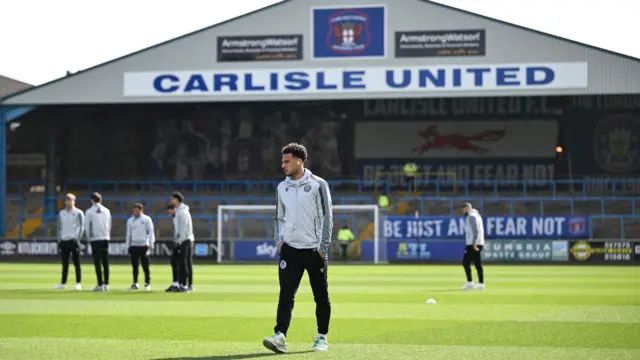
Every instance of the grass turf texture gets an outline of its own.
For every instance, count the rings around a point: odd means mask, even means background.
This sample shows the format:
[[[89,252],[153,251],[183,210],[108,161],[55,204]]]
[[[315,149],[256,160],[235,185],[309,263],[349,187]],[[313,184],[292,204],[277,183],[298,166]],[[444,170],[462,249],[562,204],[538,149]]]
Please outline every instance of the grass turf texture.
[[[383,266],[332,266],[328,272],[333,311],[328,353],[310,353],[311,339],[316,332],[313,298],[306,277],[300,287],[288,340],[290,355],[283,355],[289,359],[542,359],[640,359],[640,270],[636,267],[561,267],[486,266],[487,291],[459,291],[465,280],[460,266]],[[261,346],[262,337],[272,333],[278,295],[277,266],[196,266],[196,293],[163,293],[170,277],[168,265],[152,264],[154,292],[127,292],[131,281],[130,266],[112,265],[111,291],[107,294],[90,292],[95,283],[92,265],[84,264],[84,292],[50,290],[59,280],[59,264],[0,264],[0,359],[248,359],[274,356]],[[427,298],[436,298],[437,305],[424,304]]]

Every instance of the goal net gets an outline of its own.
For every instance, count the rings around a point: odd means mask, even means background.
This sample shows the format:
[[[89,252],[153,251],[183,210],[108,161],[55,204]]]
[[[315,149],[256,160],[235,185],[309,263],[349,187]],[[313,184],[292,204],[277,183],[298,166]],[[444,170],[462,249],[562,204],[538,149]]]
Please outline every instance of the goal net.
[[[275,205],[219,205],[217,215],[217,228],[216,233],[218,249],[224,249],[217,253],[217,262],[230,261],[263,261],[274,260],[278,258],[278,253],[274,238],[274,223]],[[378,263],[387,262],[387,245],[380,239],[381,227],[381,213],[377,205],[333,205],[333,212],[334,231],[333,229],[330,259],[335,260],[342,260]],[[347,257],[343,258],[344,254],[337,238],[338,231],[345,225],[353,232],[355,240],[351,241],[347,249]]]

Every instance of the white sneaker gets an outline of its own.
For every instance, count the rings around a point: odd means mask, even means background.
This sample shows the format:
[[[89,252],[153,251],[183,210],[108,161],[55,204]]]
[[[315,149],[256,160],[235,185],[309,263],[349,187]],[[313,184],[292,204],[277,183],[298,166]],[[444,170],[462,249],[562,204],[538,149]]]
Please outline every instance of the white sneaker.
[[[462,290],[472,290],[476,287],[474,287],[474,283],[472,282],[467,282],[462,288]]]
[[[82,290],[82,287],[80,283],[77,283],[75,286],[75,290],[80,291]]]
[[[131,285],[129,289],[130,290],[134,291],[139,289],[139,285],[136,283],[135,283]]]
[[[276,353],[287,353],[287,349],[285,337],[282,333],[278,333],[270,337],[265,337],[263,340],[263,345],[268,349]]]
[[[54,289],[63,290],[66,288],[66,285],[61,283],[59,284],[58,285],[54,287]]]
[[[105,285],[102,286],[104,292],[110,291],[109,290],[109,286],[105,284]]]
[[[326,339],[327,338],[318,337],[314,338],[314,342],[313,346],[312,351],[316,352],[323,351],[327,351],[328,349],[328,343]]]
[[[474,288],[477,290],[484,290],[485,288],[485,287],[484,283],[478,283],[476,287]]]
[[[149,292],[151,291],[151,288],[149,284],[145,284],[145,289],[148,293]]]

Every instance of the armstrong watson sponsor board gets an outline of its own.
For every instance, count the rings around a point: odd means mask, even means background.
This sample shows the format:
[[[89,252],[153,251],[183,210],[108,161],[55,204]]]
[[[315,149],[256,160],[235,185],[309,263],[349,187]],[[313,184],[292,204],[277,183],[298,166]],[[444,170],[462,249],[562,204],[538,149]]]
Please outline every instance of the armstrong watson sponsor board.
[[[218,62],[257,61],[274,61],[297,60],[302,60],[303,56],[303,35],[266,35],[264,36],[245,36],[219,37],[217,40],[217,58]]]
[[[395,33],[395,39],[396,43],[395,52],[395,56],[399,58],[406,57],[434,57],[457,56],[482,56],[486,54],[486,34],[485,30],[448,30],[446,31],[404,31]]]
[[[455,180],[460,181],[473,179],[476,185],[493,186],[494,180],[527,180],[530,185],[544,185],[555,178],[555,163],[558,128],[557,120],[516,120],[512,121],[402,121],[384,122],[376,121],[356,123],[355,153],[359,172],[370,186],[379,180],[386,180],[393,186],[404,185],[403,166],[408,162],[415,162],[419,168],[418,180]]]

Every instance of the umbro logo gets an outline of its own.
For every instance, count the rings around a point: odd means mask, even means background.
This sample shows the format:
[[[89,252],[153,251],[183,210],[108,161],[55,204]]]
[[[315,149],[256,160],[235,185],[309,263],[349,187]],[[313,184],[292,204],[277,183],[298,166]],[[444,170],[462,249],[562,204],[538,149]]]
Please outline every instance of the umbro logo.
[[[6,241],[1,244],[0,245],[0,255],[14,255],[16,250],[16,246],[13,242]]]

